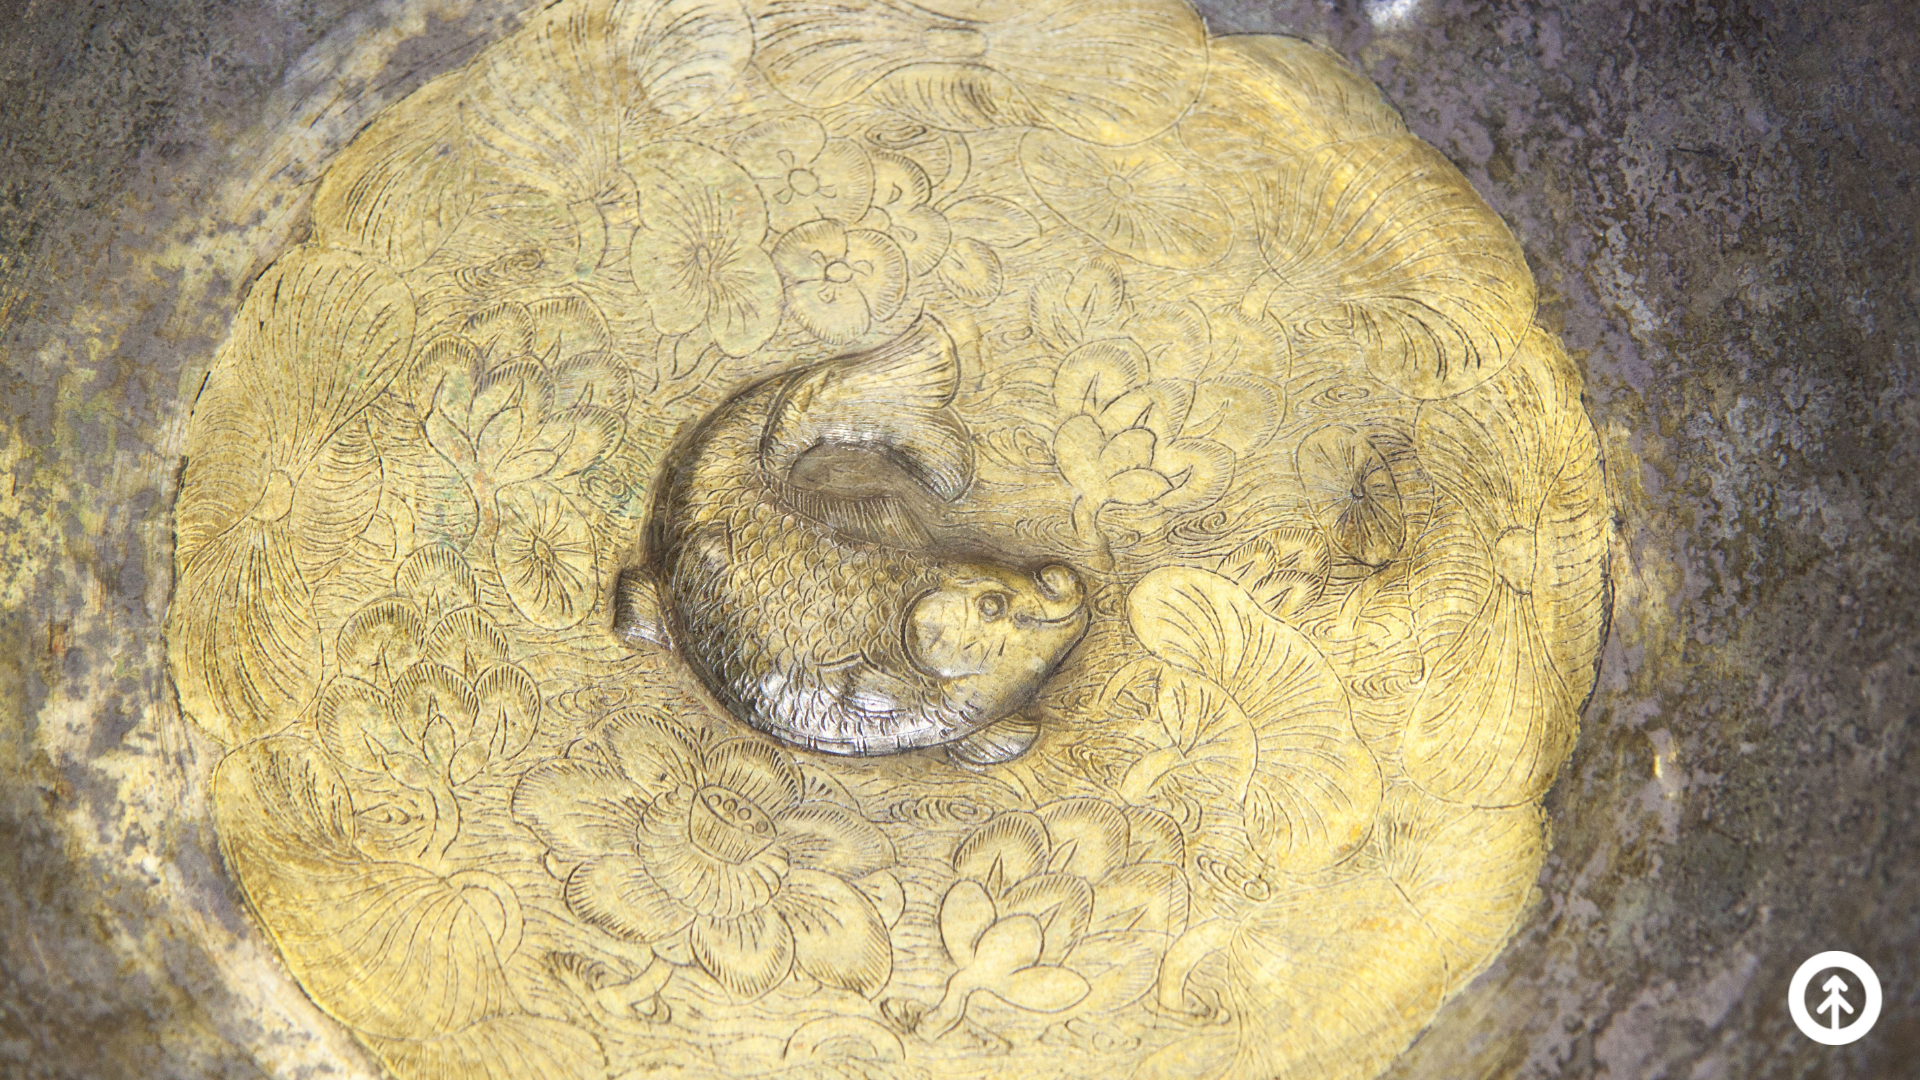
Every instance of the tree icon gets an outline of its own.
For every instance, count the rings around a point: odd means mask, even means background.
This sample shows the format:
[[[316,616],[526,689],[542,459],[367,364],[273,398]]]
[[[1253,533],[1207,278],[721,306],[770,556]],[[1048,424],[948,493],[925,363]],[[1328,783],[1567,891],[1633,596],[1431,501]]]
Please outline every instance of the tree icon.
[[[1795,971],[1788,989],[1787,1004],[1794,1024],[1808,1039],[1830,1046],[1847,1045],[1866,1035],[1878,1019],[1882,1004],[1882,989],[1877,975],[1866,962],[1854,954],[1839,950],[1829,950],[1810,957]],[[1808,1009],[1815,978],[1822,973],[1832,973],[1818,987],[1827,995],[1817,1006],[1817,1013],[1831,1014],[1825,1025]],[[1856,979],[1862,996],[1857,1015],[1843,1025],[1843,1014],[1855,1014],[1855,1006],[1846,1000],[1845,995],[1853,984]]]
[[[1851,1015],[1855,1009],[1846,1001],[1843,995],[1848,988],[1847,981],[1835,973],[1820,987],[1827,992],[1827,996],[1816,1008],[1816,1013],[1832,1013],[1829,1019],[1831,1028],[1836,1032],[1840,1031],[1842,1011]]]

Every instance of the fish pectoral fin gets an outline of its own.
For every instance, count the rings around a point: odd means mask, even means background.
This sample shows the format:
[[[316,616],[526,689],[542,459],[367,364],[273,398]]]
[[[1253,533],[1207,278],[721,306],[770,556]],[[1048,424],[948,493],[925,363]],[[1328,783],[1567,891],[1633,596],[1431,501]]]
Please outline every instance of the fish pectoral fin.
[[[850,496],[788,484],[781,489],[780,498],[798,514],[856,539],[889,546],[919,549],[930,545],[931,538],[919,518],[903,500],[885,493]]]
[[[772,407],[761,443],[761,462],[769,476],[784,478],[801,455],[823,443],[885,448],[929,491],[946,502],[959,499],[972,479],[972,448],[966,429],[948,407],[958,390],[959,368],[957,348],[941,322],[924,314],[900,336],[876,346],[831,360],[797,376]]]
[[[652,574],[642,567],[630,567],[621,571],[616,580],[613,607],[613,630],[619,639],[633,647],[646,643],[671,649],[671,639],[657,584]]]
[[[913,685],[908,681],[876,667],[863,657],[860,662],[848,667],[843,685],[843,702],[850,708],[866,716],[877,719],[891,718],[910,709],[916,697]]]
[[[1015,715],[989,725],[946,745],[948,756],[964,764],[980,766],[1000,764],[1013,760],[1028,751],[1038,739],[1040,728],[1039,720],[1020,715]]]

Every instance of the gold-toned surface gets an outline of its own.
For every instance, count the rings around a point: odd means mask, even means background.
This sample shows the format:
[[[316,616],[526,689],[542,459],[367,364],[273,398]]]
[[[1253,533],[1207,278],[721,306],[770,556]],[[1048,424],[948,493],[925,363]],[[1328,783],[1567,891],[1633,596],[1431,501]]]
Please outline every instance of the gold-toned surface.
[[[1570,748],[1606,625],[1606,501],[1576,369],[1533,319],[1534,286],[1517,244],[1459,175],[1330,54],[1288,38],[1209,36],[1184,3],[1068,0],[925,8],[882,2],[566,1],[381,116],[333,163],[313,198],[311,236],[257,279],[194,408],[178,515],[178,589],[167,633],[183,709],[227,748],[211,790],[223,851],[255,914],[306,991],[401,1077],[796,1076],[1374,1076],[1510,935],[1547,845],[1537,803]],[[656,479],[674,437],[751,381],[895,338],[926,314],[953,330],[972,471],[952,518],[991,545],[1072,566],[1090,590],[1087,632],[1023,711],[1039,738],[1010,763],[976,764],[937,751],[852,759],[789,749],[714,707],[672,648],[614,636],[614,577],[637,561]]]

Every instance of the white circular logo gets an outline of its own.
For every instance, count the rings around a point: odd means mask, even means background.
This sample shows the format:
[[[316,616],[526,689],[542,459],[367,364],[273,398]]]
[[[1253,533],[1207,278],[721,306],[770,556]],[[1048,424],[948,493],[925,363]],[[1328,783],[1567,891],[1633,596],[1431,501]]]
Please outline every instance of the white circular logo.
[[[1811,957],[1801,965],[1792,978],[1789,990],[1789,1007],[1792,1018],[1803,1034],[1819,1043],[1836,1046],[1849,1044],[1864,1036],[1877,1021],[1882,1005],[1882,989],[1876,974],[1864,960],[1846,951],[1826,951]],[[1857,1013],[1845,995],[1852,988],[1844,977],[1837,973],[1829,976],[1818,988],[1825,996],[1813,1009],[1824,1017],[1819,1019],[1810,1013],[1807,1002],[1808,986],[1815,976],[1830,969],[1841,969],[1855,977],[1864,992],[1864,1000]]]

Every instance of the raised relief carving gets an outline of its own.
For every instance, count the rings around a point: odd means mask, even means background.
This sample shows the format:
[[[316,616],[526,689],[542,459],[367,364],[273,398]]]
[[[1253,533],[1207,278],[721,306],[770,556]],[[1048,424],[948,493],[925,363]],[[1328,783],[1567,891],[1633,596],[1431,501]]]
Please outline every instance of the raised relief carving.
[[[1539,801],[1569,753],[1607,628],[1610,511],[1576,366],[1534,319],[1535,286],[1515,239],[1458,173],[1331,53],[1281,36],[1211,36],[1184,1],[564,0],[378,117],[330,165],[312,200],[312,233],[255,281],[193,407],[180,503],[168,654],[183,710],[224,748],[210,787],[225,862],[293,978],[397,1077],[867,1076],[1375,1077],[1513,933],[1548,845]]]

